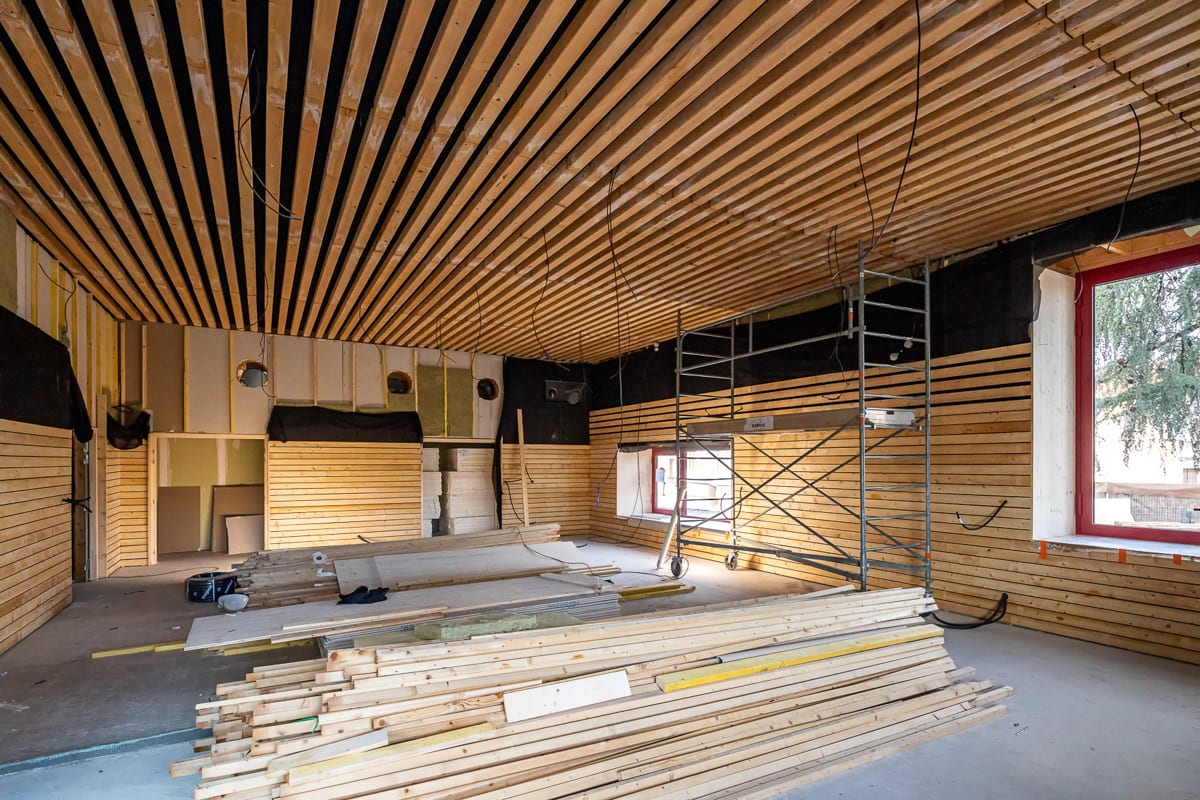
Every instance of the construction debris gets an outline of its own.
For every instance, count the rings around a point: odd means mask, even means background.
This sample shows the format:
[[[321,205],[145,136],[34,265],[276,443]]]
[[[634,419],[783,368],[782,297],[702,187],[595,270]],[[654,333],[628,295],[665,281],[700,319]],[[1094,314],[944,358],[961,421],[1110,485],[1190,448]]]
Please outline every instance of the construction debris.
[[[326,800],[357,798],[476,798],[486,800],[581,798],[709,798],[765,798],[791,787],[1002,715],[1009,689],[969,680],[973,671],[956,668],[943,646],[941,629],[923,624],[921,616],[935,607],[920,589],[784,596],[544,630],[478,636],[465,641],[336,651],[323,659],[262,667],[239,682],[219,685],[215,701],[198,705],[198,724],[213,734],[195,745],[199,755],[172,765],[172,775],[200,774],[196,798]]]
[[[329,547],[258,551],[236,566],[238,592],[249,595],[249,608],[278,606],[336,598],[338,594],[337,560],[389,555],[440,552],[464,549],[523,544],[532,546],[558,541],[559,527],[555,524],[515,527],[468,534]]]

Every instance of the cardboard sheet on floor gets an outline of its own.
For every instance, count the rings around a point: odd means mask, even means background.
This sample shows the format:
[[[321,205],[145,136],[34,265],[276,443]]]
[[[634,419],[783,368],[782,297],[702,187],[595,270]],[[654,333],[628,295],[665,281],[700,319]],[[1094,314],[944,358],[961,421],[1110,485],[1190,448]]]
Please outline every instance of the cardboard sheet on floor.
[[[447,551],[376,556],[357,559],[338,559],[335,564],[341,594],[349,593],[359,586],[395,588],[455,581],[466,582],[518,576],[586,565],[576,545],[570,542],[553,542],[526,546],[520,544]]]
[[[301,627],[318,635],[324,622],[331,629],[345,628],[365,619],[383,620],[389,615],[414,621],[414,614],[430,609],[445,608],[445,612],[429,613],[428,618],[470,611],[525,605],[565,598],[595,595],[595,590],[548,578],[529,577],[406,591],[393,593],[384,602],[366,605],[338,605],[336,601],[326,601],[216,615],[194,619],[184,650],[214,649],[239,644],[264,641]]]

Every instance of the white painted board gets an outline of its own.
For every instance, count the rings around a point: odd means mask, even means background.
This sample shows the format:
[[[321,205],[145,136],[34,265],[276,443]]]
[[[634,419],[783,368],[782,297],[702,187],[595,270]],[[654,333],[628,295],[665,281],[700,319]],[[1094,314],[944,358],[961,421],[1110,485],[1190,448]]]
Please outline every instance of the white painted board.
[[[506,719],[509,724],[631,696],[627,673],[623,670],[615,672],[598,674],[576,679],[560,681],[528,689],[505,692],[503,697]]]

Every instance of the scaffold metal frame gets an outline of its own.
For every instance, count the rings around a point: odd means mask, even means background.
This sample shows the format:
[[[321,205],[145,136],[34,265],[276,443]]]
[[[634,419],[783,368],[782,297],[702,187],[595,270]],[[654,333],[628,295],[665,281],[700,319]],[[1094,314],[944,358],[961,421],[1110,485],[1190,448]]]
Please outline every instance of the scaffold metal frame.
[[[729,467],[732,482],[743,494],[720,501],[721,508],[705,518],[680,516],[687,489],[682,469],[677,469],[674,508],[657,565],[662,568],[674,543],[671,572],[678,577],[683,571],[685,544],[727,550],[726,567],[736,569],[739,553],[770,555],[834,574],[866,589],[871,568],[907,571],[919,577],[927,593],[931,591],[931,474],[930,269],[926,260],[919,279],[866,269],[860,243],[855,294],[847,302],[847,322],[839,331],[755,348],[754,318],[804,299],[799,298],[741,313],[698,328],[684,330],[681,313],[677,318],[675,393],[675,452],[679,464],[687,453],[699,451]],[[841,336],[856,339],[858,404],[852,408],[758,416],[739,416],[736,365],[746,358],[835,340]],[[788,505],[806,492],[817,495],[858,523],[858,547],[841,544]],[[737,528],[754,522],[773,511],[782,515],[812,538],[803,551],[742,539]],[[815,477],[798,474],[797,467],[846,432],[857,429],[857,451]],[[824,435],[798,455],[783,460],[760,445],[763,434],[818,430]],[[876,280],[921,285],[924,304],[919,307],[872,300],[867,295],[868,282]],[[867,316],[873,307],[920,317],[920,335],[910,336],[870,329]],[[920,348],[921,366],[895,360],[869,361],[867,342],[873,338],[898,340],[897,348]],[[923,481],[872,483],[873,463],[923,463]],[[821,487],[821,482],[855,463],[858,467],[857,508]],[[923,499],[922,510],[880,514],[872,492],[906,492]],[[921,394],[874,390],[873,381],[902,372],[923,373],[923,390]],[[754,480],[738,471],[735,459],[737,445],[751,449],[774,467],[768,477]],[[920,435],[920,453],[880,453],[878,448],[905,435]],[[723,519],[729,519],[730,541],[720,542],[692,536]],[[756,496],[766,504],[749,519],[738,519],[741,504]],[[780,497],[771,486],[787,475],[801,485],[785,489]],[[890,551],[901,551],[913,557],[910,563],[880,557]],[[896,529],[895,521],[924,521],[917,531]],[[881,437],[867,440],[871,431],[885,431]],[[694,401],[711,401],[697,412]],[[711,346],[693,345],[700,340]]]

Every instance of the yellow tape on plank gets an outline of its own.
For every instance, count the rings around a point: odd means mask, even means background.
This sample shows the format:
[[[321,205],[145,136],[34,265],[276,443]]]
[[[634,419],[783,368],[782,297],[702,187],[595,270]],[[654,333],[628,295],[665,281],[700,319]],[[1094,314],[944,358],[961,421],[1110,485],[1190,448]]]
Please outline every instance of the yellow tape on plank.
[[[864,636],[851,639],[804,647],[703,667],[686,670],[657,677],[657,683],[662,690],[669,692],[778,669],[920,640],[941,637],[943,632],[938,626],[920,625],[902,631]]]

